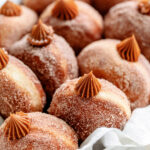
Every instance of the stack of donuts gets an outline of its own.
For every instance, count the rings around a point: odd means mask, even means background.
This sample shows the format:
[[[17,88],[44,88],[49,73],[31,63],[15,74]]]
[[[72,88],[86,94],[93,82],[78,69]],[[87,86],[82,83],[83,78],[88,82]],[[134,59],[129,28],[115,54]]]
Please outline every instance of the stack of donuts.
[[[13,3],[11,0],[7,0],[0,9],[0,115],[5,120],[0,127],[0,150],[75,150],[79,148],[81,143],[96,129],[102,127],[123,129],[135,109],[149,105],[150,99],[150,32],[149,28],[150,18],[150,0],[42,0],[23,0],[21,5]]]

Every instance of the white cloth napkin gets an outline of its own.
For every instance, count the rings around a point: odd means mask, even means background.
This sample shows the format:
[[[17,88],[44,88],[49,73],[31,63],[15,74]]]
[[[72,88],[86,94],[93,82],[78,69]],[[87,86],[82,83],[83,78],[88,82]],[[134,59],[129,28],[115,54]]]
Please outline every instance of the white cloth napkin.
[[[150,106],[147,107],[139,109],[137,109],[133,112],[131,118],[126,125],[123,131],[117,130],[119,129],[107,128],[100,128],[94,131],[82,144],[80,148],[80,150],[150,150]]]

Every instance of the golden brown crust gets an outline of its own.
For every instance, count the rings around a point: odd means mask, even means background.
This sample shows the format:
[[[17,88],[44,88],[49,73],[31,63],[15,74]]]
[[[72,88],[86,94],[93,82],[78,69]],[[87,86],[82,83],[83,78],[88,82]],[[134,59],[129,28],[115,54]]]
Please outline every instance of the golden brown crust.
[[[38,113],[29,113],[28,116],[30,120],[31,124],[30,131],[26,136],[18,140],[8,141],[6,137],[5,138],[3,132],[5,126],[9,120],[9,118],[4,122],[0,129],[0,141],[1,145],[0,150],[32,150],[75,150],[78,148],[78,144],[77,137],[74,131],[63,121],[53,116],[47,114],[36,112]]]
[[[77,1],[75,2],[78,8],[79,13],[78,16],[73,19],[69,21],[64,21],[60,19],[58,19],[52,16],[52,11],[55,5],[55,2],[47,7],[45,11],[42,14],[40,18],[47,24],[52,25],[54,29],[57,34],[63,36],[73,48],[76,52],[77,54],[84,47],[90,43],[101,38],[101,35],[103,31],[103,21],[101,15],[93,8],[89,5],[85,3],[80,1]]]
[[[3,16],[5,15],[0,15],[0,33],[0,47],[4,47],[8,48],[15,42],[21,38],[22,38],[23,35],[27,33],[31,30],[33,25],[35,24],[37,20],[37,16],[36,13],[29,9],[23,6],[20,6],[22,10],[22,12],[20,16],[11,17]]]
[[[41,84],[37,77],[32,71],[31,69],[22,63],[22,61],[20,61],[14,57],[12,55],[11,57],[13,58],[12,61],[14,64],[15,65],[19,68],[20,68],[23,73],[28,76],[28,77],[33,83],[36,88],[39,92],[38,94],[40,95],[42,106],[39,106],[43,108],[46,103],[46,100],[45,93],[42,86],[41,85]]]
[[[134,34],[138,42],[141,49],[141,51],[148,60],[150,61],[150,33],[148,24],[150,23],[150,16],[148,15],[143,14],[139,12],[138,7],[139,3],[137,2],[131,1],[133,2],[129,2],[121,3],[113,7],[106,16],[105,19],[105,37],[108,38],[118,39],[123,40],[123,39],[128,37],[133,34]]]
[[[75,86],[79,79],[75,79],[66,82],[58,89],[56,91],[53,97],[53,99],[49,109],[48,112],[64,120],[70,125],[74,128],[78,135],[79,139],[83,141],[88,136],[97,128],[102,126],[109,127],[119,128],[122,129],[126,122],[130,117],[131,114],[129,102],[127,98],[124,93],[117,88],[106,80],[99,80],[102,86],[101,90],[97,96],[90,98],[83,98],[77,95],[75,90]]]
[[[46,99],[45,94],[39,81],[33,72],[26,66],[23,63],[12,56],[9,56],[9,62],[7,66],[2,70],[0,72],[0,98],[0,114],[1,114],[6,117],[9,116],[10,113],[13,113],[17,111],[31,112],[34,111],[42,111],[44,106],[46,102]]]
[[[77,61],[75,57],[74,53],[72,49],[62,37],[55,35],[51,43],[48,45],[44,47],[34,47],[30,45],[27,39],[28,35],[21,40],[17,42],[13,45],[9,51],[9,53],[19,58],[20,59],[33,70],[38,77],[48,95],[52,96],[52,95],[57,87],[58,88],[64,81],[68,79],[72,79],[78,76],[78,70]]]
[[[114,84],[123,91],[125,92],[131,102],[131,106],[133,110],[134,109],[138,107],[144,107],[148,105],[148,104],[150,93],[149,65],[149,64],[146,59],[141,55],[139,56],[139,60],[136,62],[129,62],[121,58],[117,50],[117,45],[120,41],[119,40],[105,39],[106,40],[101,40],[93,43],[87,47],[82,51],[78,57],[78,59],[80,70],[82,74],[86,73],[92,70],[95,76],[101,78],[103,78],[113,83]],[[141,59],[142,56],[142,61]]]

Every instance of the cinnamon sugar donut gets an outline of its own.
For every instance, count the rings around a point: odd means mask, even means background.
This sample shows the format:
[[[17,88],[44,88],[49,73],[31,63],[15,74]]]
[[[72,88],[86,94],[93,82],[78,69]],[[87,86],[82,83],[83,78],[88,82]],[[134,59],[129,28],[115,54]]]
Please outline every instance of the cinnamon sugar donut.
[[[132,0],[92,0],[93,5],[100,13],[105,14],[108,12],[110,8],[117,4],[123,2],[130,1]]]
[[[10,116],[2,125],[0,128],[0,144],[1,142],[0,150],[52,150],[76,150],[78,147],[78,143],[76,135],[74,131],[63,121],[51,115],[46,114],[38,112],[25,114],[21,112],[20,113],[12,114]],[[15,130],[10,130],[13,129]]]
[[[88,46],[84,49],[83,50],[78,57],[78,59],[80,70],[82,74],[87,73],[92,70],[95,76],[101,78],[103,78],[113,83],[114,84],[124,92],[128,97],[131,103],[131,108],[134,109],[138,107],[142,107],[147,106],[149,101],[150,95],[150,64],[142,54],[140,54],[140,50],[134,37],[133,35],[132,37],[127,39],[120,43],[120,41],[118,40],[108,39],[102,40],[95,42]]]
[[[15,42],[20,39],[23,35],[27,33],[31,30],[33,25],[35,24],[37,20],[37,16],[35,12],[34,12],[28,8],[27,7],[18,5],[13,3],[8,0],[0,9],[0,47],[4,47],[8,48]]]
[[[45,94],[39,81],[33,72],[19,60],[12,56],[8,55],[7,54],[3,49],[0,49],[0,114],[4,116],[4,117],[8,117],[10,113],[13,113],[17,111],[31,112],[36,111],[42,111],[45,103],[46,101]]]
[[[39,20],[38,24],[33,27],[32,32],[31,34],[28,34],[24,36],[21,40],[17,42],[9,49],[9,53],[15,56],[21,60],[32,69],[37,76],[40,80],[44,88],[48,95],[48,96],[52,96],[52,95],[57,88],[64,82],[68,79],[72,79],[78,76],[78,67],[76,58],[73,50],[63,38],[53,33],[53,29],[51,27],[44,24],[40,21]]]
[[[79,1],[70,0],[66,1],[67,0],[56,0],[55,2],[48,6],[42,14],[41,17],[42,21],[45,23],[53,26],[55,32],[59,35],[63,36],[73,48],[77,55],[80,51],[80,50],[90,43],[101,38],[101,36],[103,29],[103,21],[101,15],[93,8],[89,5],[83,2]]]
[[[102,126],[122,129],[124,126],[126,122],[130,117],[131,113],[130,106],[129,102],[125,94],[119,89],[107,81],[102,79],[101,80],[96,78],[95,77],[92,73],[89,73],[80,78],[72,80],[69,80],[62,84],[60,88],[57,89],[53,97],[53,99],[49,109],[48,112],[66,121],[69,125],[73,127],[77,133],[80,140],[82,141],[86,139],[96,128],[102,127]]]
[[[150,3],[146,2],[140,2],[142,3],[134,2],[127,2],[119,4],[115,6],[110,10],[105,19],[105,35],[107,38],[111,38],[120,39],[122,40],[132,34],[134,34],[138,42],[142,52],[149,61],[150,61],[150,29],[149,31],[150,18],[149,13],[150,15]]]

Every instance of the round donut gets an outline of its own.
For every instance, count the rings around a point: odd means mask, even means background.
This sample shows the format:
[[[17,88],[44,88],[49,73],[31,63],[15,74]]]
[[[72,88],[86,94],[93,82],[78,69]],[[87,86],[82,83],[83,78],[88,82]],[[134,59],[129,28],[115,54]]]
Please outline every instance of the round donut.
[[[0,128],[0,141],[1,145],[0,150],[32,150],[76,150],[78,147],[78,142],[77,137],[75,133],[72,128],[71,128],[63,121],[59,119],[54,116],[38,112],[31,113],[25,114],[21,112],[16,114],[11,114],[11,116],[6,120],[5,121]],[[13,130],[10,129],[14,128],[14,135],[12,134]],[[14,126],[14,122],[19,124]],[[18,135],[16,132],[18,128]],[[11,126],[9,125],[11,122]],[[22,125],[24,125],[25,129]]]
[[[34,40],[33,44],[31,34],[33,33],[25,35],[21,40],[17,42],[9,49],[9,53],[15,56],[21,60],[28,66],[30,67],[37,76],[41,82],[48,96],[52,96],[56,89],[64,82],[68,79],[72,79],[78,76],[78,67],[76,58],[73,50],[65,40],[61,37],[55,34],[53,34],[53,31],[51,27],[46,25],[39,21],[40,22],[36,25],[35,38],[37,33],[41,30],[46,33],[40,34],[43,35],[47,33],[48,33],[48,37],[44,37],[49,39],[41,40],[42,42],[46,40],[49,42],[47,43],[41,43],[47,45],[40,46],[40,41],[36,42],[38,40]],[[31,41],[29,41],[30,36],[31,37]],[[33,30],[34,32],[34,28],[33,26]],[[40,30],[38,29],[41,28]],[[31,45],[34,44],[36,45]]]
[[[150,29],[149,31],[150,16],[139,11],[139,2],[133,1],[131,2],[127,2],[119,4],[113,7],[106,16],[105,19],[105,34],[106,38],[110,38],[119,39],[123,40],[125,38],[133,34],[134,34],[138,42],[142,52],[147,59],[150,60]],[[144,7],[144,4],[143,6],[140,7]],[[150,4],[149,7],[150,9]]]
[[[94,76],[90,73],[82,77],[73,80],[69,80],[62,84],[60,88],[57,89],[53,97],[52,102],[49,109],[48,110],[49,113],[58,117],[64,120],[72,127],[73,127],[76,132],[78,136],[79,140],[83,141],[97,128],[102,127],[106,127],[123,129],[124,126],[126,122],[130,117],[131,113],[130,106],[130,104],[125,94],[119,89],[107,81],[102,79],[97,79],[93,79],[96,77],[88,77],[87,82],[83,88],[82,86],[84,84],[78,82],[84,81],[81,79],[87,76]],[[81,87],[79,88],[79,92],[83,92],[80,96],[76,89],[77,83],[81,84]],[[95,82],[95,80],[97,80],[97,81],[96,85],[93,85],[88,82],[92,81]],[[98,83],[99,85],[100,83],[100,90],[96,90],[95,88]],[[90,90],[95,89],[93,92],[91,90],[89,93],[84,91],[89,90],[90,88]],[[84,95],[89,96],[90,97],[83,97]],[[97,92],[93,95],[94,91]]]
[[[63,36],[72,47],[75,51],[77,55],[78,54],[82,48],[83,48],[90,43],[101,38],[101,35],[103,31],[103,21],[101,15],[93,8],[89,5],[83,2],[79,1],[75,1],[71,0],[69,4],[69,1],[62,0],[62,3],[64,3],[64,10],[61,1],[59,5],[59,0],[53,3],[47,7],[40,17],[43,22],[49,25],[53,26],[55,32],[59,35]],[[66,13],[67,10],[72,10],[70,11]],[[61,16],[64,18],[59,18]],[[57,5],[57,10],[56,8]]]

